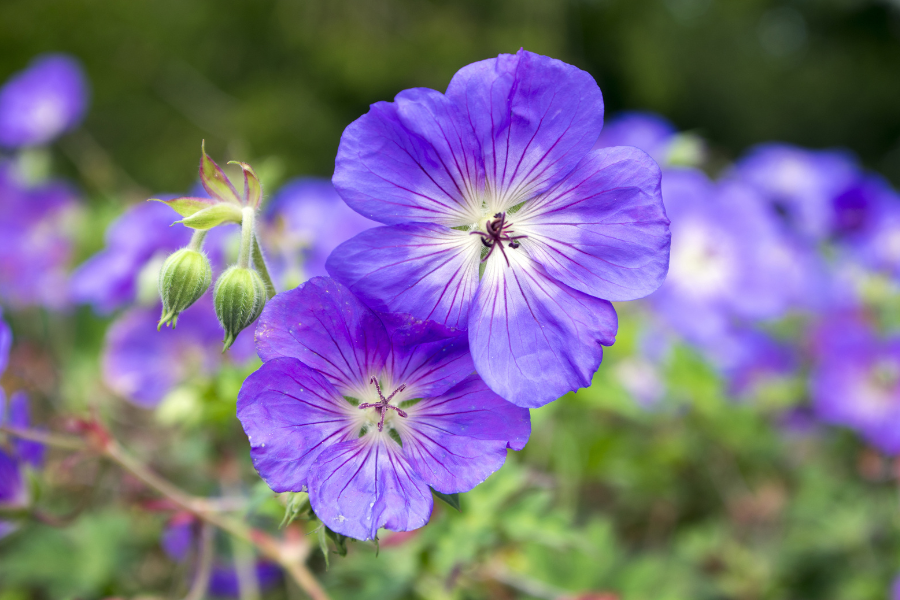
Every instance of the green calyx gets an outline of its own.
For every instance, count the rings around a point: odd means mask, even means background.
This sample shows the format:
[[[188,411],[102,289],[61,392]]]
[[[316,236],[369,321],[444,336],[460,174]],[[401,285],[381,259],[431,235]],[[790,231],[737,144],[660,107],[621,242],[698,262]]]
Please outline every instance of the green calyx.
[[[159,330],[163,324],[175,327],[180,313],[189,307],[201,297],[210,286],[212,277],[212,271],[209,261],[203,253],[191,248],[182,248],[168,257],[160,270],[159,277],[159,290],[163,305],[162,315],[158,325]]]
[[[254,322],[260,315],[265,305],[268,296],[266,286],[259,274],[254,269],[237,266],[232,266],[223,273],[216,282],[214,297],[215,312],[225,332],[223,352],[231,346],[239,333]]]

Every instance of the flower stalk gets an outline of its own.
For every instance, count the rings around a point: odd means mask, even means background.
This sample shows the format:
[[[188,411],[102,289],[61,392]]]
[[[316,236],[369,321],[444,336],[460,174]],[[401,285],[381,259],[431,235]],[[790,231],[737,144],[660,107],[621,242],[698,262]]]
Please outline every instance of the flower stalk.
[[[168,499],[180,508],[191,513],[200,519],[254,546],[260,554],[278,563],[313,600],[328,600],[328,596],[304,563],[311,549],[309,544],[302,537],[285,544],[265,533],[248,526],[239,520],[224,515],[215,508],[215,502],[189,494],[158,475],[130,454],[97,423],[87,426],[88,438],[50,433],[28,429],[0,426],[0,432],[13,437],[39,442],[60,449],[83,452],[92,451],[127,471],[147,486]]]

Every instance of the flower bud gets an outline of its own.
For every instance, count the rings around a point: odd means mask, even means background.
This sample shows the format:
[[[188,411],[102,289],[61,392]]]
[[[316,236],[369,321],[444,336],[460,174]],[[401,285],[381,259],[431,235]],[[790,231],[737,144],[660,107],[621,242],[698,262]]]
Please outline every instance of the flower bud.
[[[214,294],[215,311],[220,322],[225,331],[225,335],[223,352],[230,347],[239,333],[254,322],[260,315],[265,305],[267,298],[267,292],[265,284],[259,274],[253,269],[236,266],[232,266],[223,273],[217,281]]]
[[[198,251],[187,248],[183,248],[174,253],[167,258],[159,272],[159,290],[163,305],[162,315],[158,326],[158,330],[164,323],[176,327],[179,314],[190,306],[203,295],[210,285],[212,276],[211,266],[205,255]]]

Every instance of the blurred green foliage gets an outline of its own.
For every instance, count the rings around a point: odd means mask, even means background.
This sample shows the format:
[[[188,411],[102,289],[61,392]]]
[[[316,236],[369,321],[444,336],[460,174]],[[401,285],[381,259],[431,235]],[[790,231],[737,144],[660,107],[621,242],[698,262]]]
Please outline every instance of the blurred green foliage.
[[[0,6],[0,79],[21,68],[39,51],[68,51],[83,59],[93,86],[93,104],[86,126],[60,142],[56,163],[87,188],[92,220],[81,224],[82,256],[97,248],[102,231],[124,202],[190,187],[200,139],[205,137],[213,154],[262,161],[270,175],[330,174],[342,129],[374,103],[413,85],[443,89],[458,67],[522,46],[589,69],[601,84],[609,109],[654,109],[709,138],[724,157],[755,143],[775,138],[812,146],[847,146],[900,183],[900,12],[895,4],[862,0],[569,0],[374,1],[230,0],[5,0]],[[347,557],[313,558],[313,567],[335,599],[574,598],[583,592],[609,592],[624,600],[811,599],[882,599],[900,566],[896,465],[866,449],[850,435],[832,429],[789,430],[776,419],[782,407],[803,401],[803,381],[787,381],[754,399],[732,400],[715,373],[687,348],[678,348],[666,365],[664,402],[652,410],[641,409],[615,378],[617,366],[633,354],[640,310],[625,308],[617,344],[610,348],[593,386],[533,412],[533,438],[482,486],[462,496],[460,514],[438,501],[432,523],[412,536],[385,537],[380,546],[351,542]],[[276,530],[284,509],[252,471],[247,443],[234,416],[234,397],[249,369],[232,368],[173,392],[155,413],[140,411],[111,396],[97,380],[105,321],[82,309],[67,317],[26,311],[13,320],[19,361],[7,389],[27,387],[39,404],[39,421],[61,425],[52,415],[97,406],[131,450],[193,494],[220,494],[223,471],[236,465],[252,501],[248,512],[261,526]],[[91,458],[53,454],[39,504],[54,515],[83,510],[67,528],[31,523],[0,543],[0,600],[183,594],[186,573],[163,555],[157,544],[166,513],[139,509],[155,498],[135,481]],[[295,598],[300,593],[285,584],[266,598]]]
[[[230,154],[248,160],[262,156],[277,156],[288,175],[311,174],[330,175],[341,131],[373,102],[390,99],[403,88],[421,86],[444,89],[455,71],[465,64],[523,47],[584,67],[598,79],[610,110],[649,108],[672,118],[680,129],[697,129],[731,155],[754,143],[776,139],[812,146],[849,146],[873,166],[900,183],[900,76],[900,8],[891,0],[463,0],[452,2],[433,0],[153,0],[7,0],[0,5],[0,79],[23,67],[34,54],[47,51],[68,51],[83,59],[94,86],[94,99],[85,134],[73,136],[64,146],[67,160],[85,172],[90,186],[107,193],[129,189],[134,195],[183,190],[193,182],[181,165],[195,163],[199,138],[207,138],[212,155]]]

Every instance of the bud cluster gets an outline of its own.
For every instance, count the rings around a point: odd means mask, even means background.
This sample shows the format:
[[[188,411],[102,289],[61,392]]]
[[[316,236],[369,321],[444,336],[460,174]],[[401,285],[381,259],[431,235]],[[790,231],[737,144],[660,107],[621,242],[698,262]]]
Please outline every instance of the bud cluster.
[[[164,202],[184,218],[178,222],[195,230],[190,244],[167,257],[159,273],[159,290],[163,305],[159,328],[164,324],[176,327],[180,313],[196,302],[210,287],[212,280],[212,270],[209,260],[202,251],[202,245],[207,232],[214,227],[228,223],[240,223],[242,232],[238,263],[227,268],[216,281],[214,292],[214,302],[216,314],[225,332],[223,352],[231,346],[240,332],[252,324],[260,315],[268,298],[275,294],[255,230],[255,219],[262,195],[260,181],[250,166],[245,163],[237,163],[242,169],[244,181],[242,193],[238,192],[219,166],[208,156],[203,145],[200,172],[201,183],[211,198],[180,198]]]

